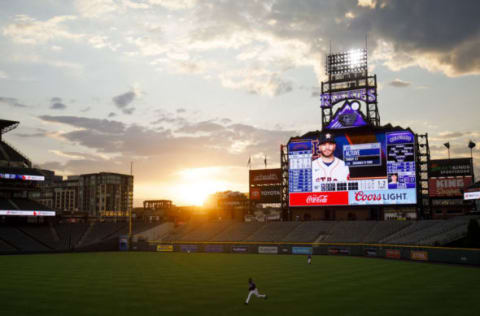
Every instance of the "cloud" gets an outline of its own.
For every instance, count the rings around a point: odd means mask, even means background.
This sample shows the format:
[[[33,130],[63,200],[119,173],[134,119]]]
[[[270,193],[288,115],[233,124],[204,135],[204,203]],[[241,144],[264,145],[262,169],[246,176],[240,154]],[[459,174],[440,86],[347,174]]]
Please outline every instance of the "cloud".
[[[112,100],[117,107],[118,108],[125,114],[132,114],[134,110],[135,109],[132,107],[127,107],[133,102],[137,95],[134,91],[130,91],[123,94],[113,97]]]
[[[0,97],[0,103],[3,103],[13,107],[25,108],[29,106],[19,102],[18,99],[14,98],[6,97]]]
[[[389,85],[394,87],[401,88],[407,87],[411,85],[411,83],[409,82],[398,79],[394,79],[393,81],[389,82]]]
[[[13,135],[17,137],[26,138],[31,138],[44,137],[49,135],[49,133],[47,130],[40,128],[35,128],[36,132],[32,133],[14,133]]]
[[[116,113],[112,112],[111,111],[108,115],[108,118],[112,118],[116,116]]]
[[[293,90],[293,83],[290,81],[282,79],[278,73],[268,71],[261,69],[253,69],[249,70],[242,70],[227,72],[221,75],[220,76],[221,81],[224,86],[229,88],[245,90],[252,94],[272,96],[278,96],[289,92]]]
[[[377,7],[373,10],[365,10],[354,25],[367,30],[380,42],[375,44],[379,49],[383,45],[384,50],[387,46],[390,51],[383,59],[386,65],[395,70],[413,66],[418,66],[431,71],[440,71],[449,76],[456,76],[472,74],[480,74],[480,56],[477,52],[480,48],[480,21],[476,18],[476,14],[480,9],[480,3],[474,0],[464,1],[458,4],[444,0],[439,1],[431,0],[422,1],[413,5],[407,1],[395,0],[390,0],[381,8]]]
[[[78,11],[82,16],[92,18],[98,17],[102,15],[115,12],[119,8],[117,4],[112,0],[75,0],[75,6]]]
[[[153,5],[159,5],[167,9],[174,10],[182,10],[192,8],[197,2],[197,0],[148,0],[149,3]]]
[[[7,73],[1,70],[0,71],[0,79],[8,79],[9,77]]]
[[[95,119],[82,117],[70,116],[57,116],[43,115],[38,117],[40,119],[47,122],[60,123],[68,125],[82,129],[86,129],[92,131],[107,134],[121,134],[126,129],[125,124],[115,121]]]
[[[27,44],[41,44],[49,41],[61,39],[80,40],[84,35],[82,34],[75,34],[68,31],[63,25],[66,22],[77,19],[75,16],[57,16],[45,21],[39,21],[26,15],[16,15],[14,23],[9,24],[3,28],[3,35],[18,43]]]
[[[277,157],[279,144],[286,143],[291,135],[297,134],[293,131],[269,130],[243,124],[219,124],[212,121],[190,122],[184,122],[184,126],[178,130],[145,128],[134,124],[128,126],[120,122],[80,117],[50,116],[43,116],[39,118],[45,121],[67,124],[81,129],[69,132],[62,132],[61,137],[68,141],[103,154],[116,155],[125,161],[132,158],[157,161],[161,158],[162,164],[161,170],[173,170],[177,168],[235,165],[243,167],[250,154],[265,153],[272,157]]]
[[[51,100],[51,104],[50,109],[59,110],[64,110],[68,107],[62,102],[62,99],[58,97],[53,97]]]
[[[111,14],[125,13],[129,9],[147,9],[151,6],[146,3],[133,0],[75,0],[75,7],[81,16],[88,18],[99,18]]]

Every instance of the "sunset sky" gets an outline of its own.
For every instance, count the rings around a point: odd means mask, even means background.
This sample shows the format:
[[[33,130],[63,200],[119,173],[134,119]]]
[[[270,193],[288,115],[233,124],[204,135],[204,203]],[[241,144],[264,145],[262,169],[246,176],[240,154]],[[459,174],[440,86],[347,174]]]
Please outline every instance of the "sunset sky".
[[[469,140],[479,143],[474,150],[477,179],[480,174],[480,19],[480,1],[404,0],[217,1],[201,0],[17,0],[0,2],[0,118],[20,121],[20,127],[4,136],[5,140],[21,151],[39,167],[49,169],[63,176],[104,171],[129,173],[132,160],[135,179],[135,205],[146,199],[172,199],[176,205],[201,204],[207,194],[223,190],[248,191],[248,158],[252,156],[252,168],[263,168],[264,155],[268,156],[268,167],[279,167],[279,147],[291,137],[321,128],[319,85],[325,78],[324,63],[331,44],[333,52],[364,47],[367,33],[370,72],[377,74],[379,84],[379,108],[382,124],[390,123],[413,129],[417,133],[428,133],[433,158],[448,158],[443,142],[451,142],[451,157],[470,157]]]

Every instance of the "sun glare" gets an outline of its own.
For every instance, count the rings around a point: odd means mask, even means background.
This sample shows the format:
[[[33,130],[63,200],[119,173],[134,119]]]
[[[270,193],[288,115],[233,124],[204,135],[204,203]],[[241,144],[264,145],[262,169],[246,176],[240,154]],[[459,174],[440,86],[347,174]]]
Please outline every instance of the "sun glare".
[[[175,187],[175,191],[176,199],[180,204],[202,206],[209,195],[219,191],[226,190],[228,186],[227,182],[222,181],[217,178],[221,173],[220,168],[195,168],[193,169],[185,169],[179,172],[180,178]]]

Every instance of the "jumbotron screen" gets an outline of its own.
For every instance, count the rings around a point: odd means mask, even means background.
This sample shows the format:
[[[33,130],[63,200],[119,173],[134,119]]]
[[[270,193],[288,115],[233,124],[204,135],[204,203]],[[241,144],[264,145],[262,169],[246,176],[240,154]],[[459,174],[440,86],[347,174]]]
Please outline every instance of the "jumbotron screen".
[[[416,204],[416,189],[415,142],[414,134],[409,130],[381,131],[364,130],[344,131],[337,130],[321,132],[313,138],[292,139],[288,145],[289,173],[289,198],[290,206],[362,205]]]

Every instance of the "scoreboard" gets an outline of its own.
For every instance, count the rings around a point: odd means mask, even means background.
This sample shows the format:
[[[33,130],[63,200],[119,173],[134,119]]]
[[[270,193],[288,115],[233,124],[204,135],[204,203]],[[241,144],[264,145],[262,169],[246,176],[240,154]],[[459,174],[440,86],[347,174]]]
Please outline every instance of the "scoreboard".
[[[298,139],[289,142],[288,147],[289,173],[289,196],[290,206],[352,205],[405,204],[416,204],[416,196],[415,138],[410,130],[378,130],[351,131],[345,130],[332,132],[335,140],[334,159],[328,157],[328,153],[322,153],[318,138]],[[344,174],[348,172],[348,177],[336,180],[335,174],[340,168]],[[326,173],[326,176],[318,177],[318,170],[322,170],[322,174]]]
[[[371,143],[369,144],[347,145],[343,146],[343,156],[346,166],[357,166],[359,167],[364,166],[381,166],[381,143]]]

